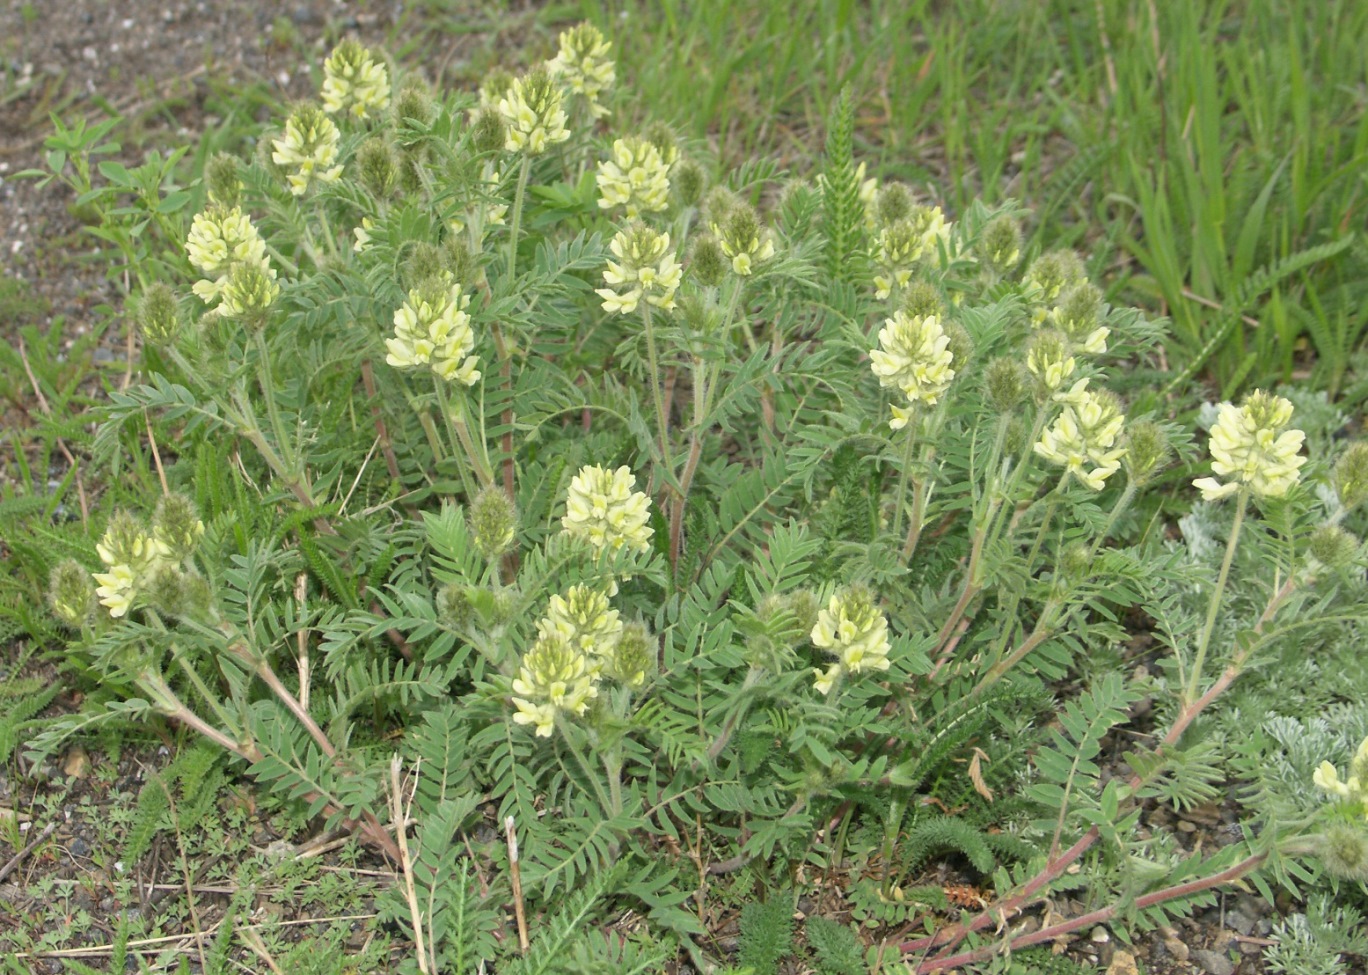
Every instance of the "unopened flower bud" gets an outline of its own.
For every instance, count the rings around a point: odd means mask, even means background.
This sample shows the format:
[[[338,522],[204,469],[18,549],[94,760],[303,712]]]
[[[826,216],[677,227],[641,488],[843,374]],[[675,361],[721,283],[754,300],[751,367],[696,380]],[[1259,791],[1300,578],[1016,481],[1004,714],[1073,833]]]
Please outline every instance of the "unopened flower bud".
[[[999,413],[1006,414],[1014,410],[1022,401],[1027,391],[1027,377],[1023,368],[1014,358],[1002,357],[993,360],[986,366],[984,376],[984,386],[990,403]]]
[[[357,163],[361,182],[370,193],[378,199],[386,199],[394,192],[399,180],[399,167],[398,158],[392,146],[384,138],[372,137],[363,142],[357,152]]]
[[[944,324],[944,330],[949,342],[948,347],[958,371],[963,372],[972,357],[974,350],[974,342],[965,327],[958,322],[952,321]]]
[[[183,584],[184,575],[180,569],[170,564],[160,564],[145,577],[145,591],[146,599],[153,609],[165,616],[173,617],[180,616],[184,607],[185,588]]]
[[[181,562],[192,554],[205,530],[193,503],[183,495],[175,493],[164,496],[160,501],[153,520],[153,536],[165,547],[167,556],[174,561]]]
[[[1330,874],[1354,882],[1368,882],[1368,826],[1361,822],[1333,822],[1324,831],[1317,851],[1322,862]]]
[[[1163,470],[1171,454],[1171,448],[1167,436],[1162,427],[1152,421],[1142,420],[1128,424],[1125,437],[1127,453],[1124,459],[1128,479],[1137,486],[1146,483]]]
[[[1082,261],[1073,250],[1058,250],[1044,254],[1033,262],[1026,276],[1025,284],[1028,290],[1034,292],[1033,297],[1040,301],[1052,302],[1066,289],[1084,281],[1086,274]]]
[[[980,261],[997,272],[1001,273],[1013,267],[1019,259],[1022,240],[1022,231],[1019,223],[1015,218],[1004,215],[993,219],[984,228],[976,248],[976,253]]]
[[[176,300],[170,287],[161,282],[153,282],[143,293],[137,307],[137,320],[145,340],[156,346],[166,346],[173,343],[180,331],[180,318]]]
[[[206,168],[205,180],[208,190],[209,201],[231,209],[239,205],[240,193],[243,185],[239,177],[239,163],[236,157],[220,151],[212,156]]]
[[[922,280],[916,280],[910,282],[902,291],[902,309],[908,317],[919,318],[934,317],[943,321],[945,316],[945,307],[939,291],[932,283]],[[960,358],[956,352],[956,359]]]
[[[1058,306],[1051,312],[1055,323],[1075,343],[1086,343],[1088,338],[1101,323],[1102,292],[1091,283],[1083,282],[1068,289],[1061,295]]]
[[[1091,572],[1093,560],[1089,545],[1081,542],[1076,542],[1064,548],[1059,557],[1058,564],[1060,572],[1065,579],[1071,582],[1077,582],[1087,577]]]
[[[468,588],[464,585],[451,582],[438,591],[436,602],[436,606],[439,617],[452,629],[463,629],[470,624],[472,616],[472,608],[468,593]]]
[[[684,159],[675,165],[672,174],[673,187],[679,203],[684,207],[696,207],[702,199],[707,186],[707,176],[702,166],[691,159]]]
[[[478,154],[484,155],[502,150],[507,139],[505,123],[499,112],[493,109],[482,109],[476,116],[471,137],[473,147]]]
[[[875,218],[878,225],[885,227],[907,219],[911,216],[914,203],[911,192],[903,183],[889,183],[877,191],[875,210]]]
[[[442,248],[444,267],[456,283],[465,289],[474,282],[478,267],[464,239],[460,235],[452,234],[447,237]]]
[[[480,492],[471,504],[468,514],[468,523],[475,545],[487,562],[493,563],[514,546],[518,525],[518,516],[515,506],[501,488],[491,485]]]
[[[695,281],[706,287],[716,287],[723,281],[729,268],[729,264],[716,238],[706,234],[696,238],[691,251],[690,271]]]
[[[50,573],[48,595],[50,608],[59,621],[71,628],[79,628],[89,617],[94,605],[94,590],[91,584],[89,573],[76,561],[68,559],[57,564]]]
[[[410,290],[419,289],[441,291],[445,291],[446,287],[442,283],[445,264],[443,252],[439,247],[426,241],[416,241],[406,253],[407,262],[406,271]]]
[[[423,167],[425,154],[421,147],[403,152],[400,158],[400,165],[399,184],[402,192],[406,194],[418,194],[424,190]]]
[[[706,223],[719,225],[725,221],[733,209],[742,204],[739,197],[727,187],[720,185],[716,185],[707,193],[704,203],[704,215]]]
[[[420,81],[410,80],[400,92],[393,106],[394,115],[398,121],[411,120],[426,126],[435,114],[435,103],[430,90]]]
[[[1355,508],[1368,499],[1368,440],[1352,443],[1337,463],[1334,470],[1334,482],[1341,504],[1347,509]]]
[[[1335,570],[1346,568],[1353,563],[1359,548],[1359,540],[1350,533],[1333,524],[1324,524],[1312,534],[1308,546],[1308,556],[1330,569]]]
[[[807,589],[801,589],[788,593],[783,598],[786,610],[793,615],[798,630],[802,635],[804,639],[808,638],[812,629],[816,624],[821,608],[820,600],[814,591]]]
[[[656,642],[646,625],[639,621],[625,623],[609,658],[604,663],[604,674],[627,687],[635,689],[643,686],[656,665]]]

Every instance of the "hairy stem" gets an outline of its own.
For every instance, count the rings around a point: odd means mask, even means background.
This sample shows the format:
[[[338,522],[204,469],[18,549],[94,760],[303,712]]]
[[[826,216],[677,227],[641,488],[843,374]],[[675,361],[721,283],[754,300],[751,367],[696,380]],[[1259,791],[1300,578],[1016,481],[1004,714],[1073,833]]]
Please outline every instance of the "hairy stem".
[[[1235,516],[1224,557],[1215,588],[1212,593],[1203,629],[1200,635],[1183,700],[1190,702],[1195,699],[1216,618],[1238,543],[1248,501],[1248,490],[1242,489],[1239,494]]]

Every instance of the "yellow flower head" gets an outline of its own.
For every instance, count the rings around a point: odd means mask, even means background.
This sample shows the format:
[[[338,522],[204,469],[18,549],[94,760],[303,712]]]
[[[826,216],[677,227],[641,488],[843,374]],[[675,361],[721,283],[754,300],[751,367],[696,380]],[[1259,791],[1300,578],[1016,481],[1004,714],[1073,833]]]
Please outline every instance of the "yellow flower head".
[[[1307,460],[1298,454],[1306,435],[1299,429],[1286,429],[1291,419],[1293,407],[1287,399],[1256,390],[1248,396],[1239,408],[1226,401],[1218,407],[1218,420],[1211,430],[1210,445],[1214,473],[1230,478],[1225,484],[1210,477],[1196,480],[1193,484],[1201,490],[1204,500],[1211,501],[1227,497],[1246,485],[1256,497],[1283,497],[1299,477],[1299,469]]]
[[[639,224],[615,234],[609,249],[617,259],[608,261],[604,274],[605,282],[612,287],[597,290],[606,311],[627,314],[634,312],[643,298],[651,305],[668,310],[675,308],[674,295],[681,281],[682,269],[670,248],[670,236]]]
[[[1052,463],[1064,466],[1066,471],[1092,490],[1101,490],[1109,477],[1118,470],[1126,452],[1126,448],[1116,446],[1124,421],[1120,406],[1113,395],[1082,390],[1077,402],[1066,405],[1052,426],[1046,429],[1034,447],[1036,453]]]
[[[506,150],[536,155],[545,151],[548,145],[563,142],[569,138],[561,89],[546,69],[538,67],[524,76],[515,79],[505,95],[499,100],[498,108],[506,123]]]
[[[575,585],[563,595],[554,595],[550,598],[546,616],[536,624],[540,636],[555,636],[588,655],[597,667],[612,659],[615,648],[623,633],[624,625],[617,611],[610,607],[606,593],[583,585]]]
[[[330,114],[346,112],[358,119],[366,119],[388,108],[390,100],[390,82],[385,64],[375,61],[371,52],[354,39],[346,39],[337,46],[324,64],[325,78],[321,94],[324,110]]]
[[[1368,738],[1364,738],[1350,762],[1347,778],[1341,779],[1334,765],[1328,761],[1323,761],[1313,774],[1313,782],[1317,788],[1333,796],[1359,805],[1368,820]]]
[[[423,287],[410,291],[408,301],[394,314],[395,337],[386,340],[388,364],[397,368],[413,368],[426,365],[442,379],[472,386],[482,375],[476,368],[478,356],[472,355],[474,339],[470,316],[464,310],[469,304],[469,295],[463,296],[459,285],[440,284]]]
[[[610,112],[599,102],[599,95],[615,82],[614,62],[608,58],[612,46],[596,27],[585,22],[559,34],[559,51],[556,57],[546,64],[550,71],[570,92],[585,96],[593,119],[605,116]]]
[[[125,513],[118,513],[112,518],[96,548],[97,554],[108,567],[108,572],[92,574],[98,585],[96,594],[100,604],[108,608],[113,618],[123,617],[131,607],[140,590],[162,565],[167,564],[171,556],[171,548],[153,533],[149,533],[137,519]]]
[[[135,572],[131,566],[124,564],[115,564],[107,573],[94,573],[93,577],[98,584],[96,595],[101,605],[109,609],[111,617],[117,618],[123,617],[131,607],[137,593]]]
[[[899,388],[912,403],[935,404],[957,374],[951,366],[953,356],[949,348],[950,340],[936,315],[910,316],[900,310],[887,320],[879,333],[880,349],[870,350],[871,367],[883,387]]]
[[[643,212],[660,212],[668,206],[670,164],[664,158],[659,147],[646,139],[630,137],[614,141],[611,159],[599,163],[596,180],[601,196],[598,202],[601,209],[608,209],[620,205],[624,206],[628,219],[635,219]]]
[[[598,695],[594,672],[586,655],[558,636],[543,634],[525,655],[512,686],[515,696],[512,701],[518,711],[512,717],[517,724],[534,724],[536,736],[551,737],[557,714],[583,715],[590,701]]]
[[[862,586],[857,586],[832,596],[827,607],[819,612],[817,621],[811,632],[812,643],[839,659],[826,671],[816,670],[816,687],[823,694],[828,693],[838,677],[845,673],[858,673],[869,670],[885,671],[890,668],[887,619],[875,604],[874,593]]]
[[[242,262],[261,263],[265,261],[265,244],[256,228],[239,207],[228,208],[218,204],[213,204],[194,217],[186,243],[186,248],[191,264],[207,276],[217,278],[225,274],[232,265]]]
[[[301,197],[315,180],[321,183],[336,182],[341,176],[343,166],[337,162],[340,143],[340,133],[335,123],[316,105],[304,105],[295,110],[287,120],[282,138],[273,140],[272,162],[291,170],[287,175],[292,194]]]
[[[613,471],[597,466],[584,466],[572,480],[567,498],[565,515],[562,522],[565,533],[585,539],[597,549],[613,551],[626,547],[644,552],[649,550],[653,530],[647,524],[649,517],[649,500],[644,493],[634,491],[635,477],[625,465]]]

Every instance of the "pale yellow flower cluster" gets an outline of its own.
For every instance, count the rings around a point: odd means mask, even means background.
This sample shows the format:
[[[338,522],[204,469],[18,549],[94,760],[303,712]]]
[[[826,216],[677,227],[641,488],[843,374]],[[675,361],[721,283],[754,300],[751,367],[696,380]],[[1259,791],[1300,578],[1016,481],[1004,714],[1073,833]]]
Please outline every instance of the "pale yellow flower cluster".
[[[1299,469],[1307,460],[1298,453],[1305,438],[1304,431],[1286,428],[1291,420],[1293,408],[1289,400],[1257,390],[1248,396],[1239,408],[1226,401],[1218,407],[1218,420],[1211,430],[1210,445],[1214,473],[1232,479],[1224,483],[1210,477],[1194,480],[1206,501],[1220,500],[1246,487],[1258,498],[1283,497],[1299,478]]]
[[[810,634],[813,644],[836,657],[837,661],[824,670],[814,667],[815,688],[824,695],[830,693],[837,680],[846,673],[856,674],[866,671],[887,671],[890,667],[887,619],[875,604],[873,593],[862,587],[855,587],[832,596],[827,607],[821,610]]]
[[[96,547],[97,554],[107,567],[107,572],[92,574],[98,586],[96,595],[101,605],[108,609],[112,618],[124,617],[155,571],[172,559],[172,547],[154,533],[149,533],[134,519],[126,515],[116,515]]]
[[[584,539],[600,551],[616,552],[624,547],[644,552],[649,550],[653,529],[648,526],[650,501],[644,493],[635,491],[636,478],[626,465],[612,471],[598,466],[584,466],[571,481],[562,522],[566,534]]]
[[[948,245],[951,227],[940,207],[915,204],[909,217],[898,220],[881,230],[878,236],[875,257],[876,270],[873,278],[876,288],[876,296],[880,299],[888,298],[894,287],[906,288],[918,262],[935,256],[942,245]]]
[[[499,100],[498,109],[506,123],[506,150],[513,152],[524,152],[530,155],[537,155],[545,151],[549,145],[564,142],[569,138],[561,88],[544,69],[537,68],[527,75],[515,79],[505,95]]]
[[[599,207],[606,210],[619,205],[624,206],[628,219],[635,219],[643,212],[660,212],[668,206],[670,163],[655,144],[643,138],[630,137],[614,141],[611,158],[598,164],[596,180],[601,196],[598,202]]]
[[[340,179],[344,167],[339,162],[340,133],[335,123],[317,106],[305,105],[295,110],[287,120],[282,138],[273,140],[272,162],[288,169],[287,178],[293,195],[302,196],[313,182],[330,183]]]
[[[472,354],[474,339],[470,316],[465,311],[471,296],[462,294],[459,285],[441,285],[415,289],[394,316],[395,336],[385,342],[388,352],[385,362],[397,368],[413,368],[426,365],[440,378],[472,386],[482,375],[476,368],[478,356]]]
[[[1077,379],[1066,389],[1066,383],[1072,378],[1077,366],[1076,351],[1063,333],[1051,329],[1036,333],[1027,350],[1026,363],[1027,369],[1055,402],[1067,404],[1078,404],[1088,384],[1088,378]]]
[[[346,112],[355,118],[365,120],[385,110],[390,104],[390,81],[385,64],[376,61],[369,50],[353,39],[348,39],[339,44],[324,63],[325,79],[322,87],[321,96],[325,111],[331,114]]]
[[[239,266],[248,266],[258,269],[263,276],[274,282],[276,273],[266,256],[264,241],[250,219],[237,207],[228,208],[218,204],[213,204],[194,217],[186,243],[187,254],[192,265],[204,274],[205,278],[193,284],[193,292],[212,307],[222,299],[229,283],[230,274]]]
[[[1081,388],[1076,400],[1066,405],[1053,424],[1042,433],[1040,441],[1034,445],[1034,452],[1048,461],[1065,467],[1066,471],[1092,490],[1102,490],[1106,480],[1119,469],[1127,450],[1116,445],[1124,423],[1124,417],[1116,400],[1111,394],[1091,392]]]
[[[936,315],[911,316],[900,310],[887,320],[879,333],[880,349],[870,350],[871,368],[883,387],[897,388],[908,398],[909,408],[893,406],[894,419],[889,424],[896,431],[906,425],[911,414],[910,406],[919,403],[934,405],[949,386],[956,374],[951,365],[953,359],[949,339]]]
[[[599,101],[599,96],[614,84],[615,78],[615,63],[609,59],[611,44],[596,27],[588,23],[582,23],[559,34],[559,50],[557,56],[546,64],[555,78],[569,91],[585,97],[592,117],[600,118],[610,113]]]
[[[550,737],[558,714],[582,715],[597,695],[600,682],[605,678],[617,679],[627,687],[639,687],[645,680],[645,664],[637,659],[640,649],[624,638],[626,629],[617,611],[611,608],[606,593],[578,584],[563,595],[552,595],[545,615],[537,624],[538,639],[521,663],[518,677],[513,684],[516,723],[534,725],[537,736]]]
[[[549,602],[546,616],[536,624],[541,637],[556,636],[588,655],[595,661],[595,672],[601,669],[602,663],[612,657],[612,652],[622,635],[623,625],[619,613],[610,606],[607,594],[581,584],[572,587],[563,595],[553,595]]]
[[[603,300],[603,310],[626,315],[635,312],[642,299],[653,306],[668,310],[675,308],[675,293],[681,282],[682,268],[670,248],[669,233],[661,233],[647,227],[636,225],[615,235],[609,246],[617,260],[608,260],[603,279],[610,287],[595,290]]]
[[[583,715],[599,692],[589,655],[556,634],[543,634],[523,657],[517,678],[512,682],[513,702],[516,709],[513,719],[517,724],[534,725],[536,736],[549,737],[553,734],[557,714]]]
[[[1335,766],[1328,761],[1323,761],[1313,774],[1313,783],[1321,790],[1331,795],[1359,805],[1368,820],[1368,738],[1365,738],[1358,748],[1350,763],[1346,779],[1341,780]]]

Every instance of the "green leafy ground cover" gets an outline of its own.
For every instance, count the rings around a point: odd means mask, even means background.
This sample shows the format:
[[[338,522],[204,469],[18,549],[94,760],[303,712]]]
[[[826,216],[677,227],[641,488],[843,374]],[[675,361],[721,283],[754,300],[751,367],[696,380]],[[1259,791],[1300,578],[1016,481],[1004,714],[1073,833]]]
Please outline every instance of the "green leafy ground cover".
[[[143,312],[115,310],[81,346],[29,324],[3,363],[13,396],[44,400],[35,422],[17,427],[2,512],[11,564],[0,608],[12,647],[0,748],[32,768],[80,733],[113,758],[156,728],[177,731],[175,760],[112,817],[105,847],[133,863],[171,837],[193,888],[198,845],[249,851],[242,834],[267,821],[288,836],[316,816],[382,855],[389,881],[323,883],[308,861],[252,858],[202,904],[218,925],[192,956],[196,965],[322,966],[464,971],[501,957],[499,971],[657,971],[678,957],[765,972],[802,960],[826,972],[958,964],[1048,971],[1048,960],[1000,957],[989,903],[1031,907],[1038,889],[1076,900],[1074,915],[1138,934],[1206,905],[1224,874],[1312,899],[1282,925],[1269,970],[1336,971],[1365,949],[1353,936],[1363,883],[1308,856],[1354,828],[1353,800],[1327,806],[1309,776],[1326,759],[1344,773],[1364,733],[1358,544],[1320,526],[1357,530],[1357,469],[1340,461],[1357,393],[1362,254],[1351,232],[1361,193],[1363,13],[1354,5],[1208,7],[1110,3],[970,10],[832,3],[764,11],[738,5],[583,11],[613,40],[612,117],[592,132],[582,103],[566,145],[532,158],[480,143],[472,84],[552,55],[565,11],[532,13],[397,117],[342,121],[343,178],[295,198],[267,157],[289,109],[242,113],[195,148],[152,140],[149,163],[115,162],[118,127],[68,116],[46,147]],[[657,282],[627,317],[606,313],[595,296],[623,211],[600,208],[594,176],[615,138],[636,132],[680,153],[667,210],[647,218],[685,266],[675,309]],[[1200,506],[1190,480],[1209,471],[1200,401],[1296,380],[1288,395],[1310,459],[1291,495]],[[173,489],[193,497],[206,534],[147,578],[125,619],[89,616],[74,646],[42,606],[62,558],[98,569],[116,509],[147,519]],[[242,158],[217,186],[261,223],[278,281],[229,281],[231,314],[199,323],[183,246],[213,150]],[[445,386],[383,365],[396,309],[441,306],[452,283],[469,299],[483,384]],[[607,563],[559,533],[573,474],[590,464],[629,465],[651,498],[649,522]],[[338,963],[241,922],[263,901],[289,901],[309,881],[329,916],[381,915]],[[1102,443],[1074,480],[1032,449],[1072,411],[1100,431],[1112,401],[1054,398],[1082,376],[1125,397],[1126,436]],[[596,618],[642,623],[593,663],[536,638],[579,585],[613,600]],[[879,383],[865,357],[899,306],[937,359],[915,384]],[[1244,829],[1208,851],[1141,821],[1145,809],[1218,805],[1232,788]],[[902,184],[955,221],[917,261],[890,253],[909,201],[889,190],[866,215],[861,177]],[[481,19],[432,7],[398,25],[390,46],[402,63]],[[136,383],[91,382],[89,347],[142,321]],[[120,921],[102,965],[162,930],[205,930],[193,893],[148,929]],[[821,608],[869,635],[886,619],[892,643],[870,637],[868,667],[813,632]],[[508,491],[520,512],[512,543],[488,541],[499,514],[470,511],[482,482]],[[149,334],[145,296],[157,280],[177,288],[177,336]],[[56,719],[43,659],[86,698],[83,709]],[[1053,289],[1039,255],[1064,246],[1085,256]],[[22,967],[46,947],[20,930],[7,934]],[[984,900],[953,906],[933,865]],[[517,951],[516,904],[535,921],[531,951]],[[509,815],[521,837],[519,886],[502,828]],[[363,216],[373,219],[370,249],[350,247]],[[629,668],[616,647],[655,648]],[[1140,462],[1158,438],[1177,456]],[[884,403],[913,414],[893,431]]]

